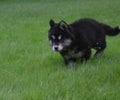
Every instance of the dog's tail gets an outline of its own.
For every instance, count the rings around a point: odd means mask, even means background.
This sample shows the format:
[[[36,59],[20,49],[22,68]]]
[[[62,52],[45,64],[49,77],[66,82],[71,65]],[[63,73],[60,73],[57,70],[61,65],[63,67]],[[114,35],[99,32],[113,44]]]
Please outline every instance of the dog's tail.
[[[113,36],[115,36],[119,34],[120,32],[120,26],[118,26],[114,28],[112,28],[112,27],[108,25],[102,24],[103,27],[105,32],[106,32],[106,35]]]

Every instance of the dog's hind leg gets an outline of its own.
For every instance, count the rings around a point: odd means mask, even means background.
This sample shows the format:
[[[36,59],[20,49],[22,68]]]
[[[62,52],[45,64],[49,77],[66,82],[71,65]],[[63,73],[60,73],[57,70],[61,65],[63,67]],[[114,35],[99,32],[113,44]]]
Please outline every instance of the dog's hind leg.
[[[104,50],[106,47],[106,42],[105,42],[100,45],[99,43],[97,47],[94,48],[97,50],[94,56],[96,58],[101,57],[103,54]]]
[[[91,50],[89,49],[87,50],[86,50],[84,54],[81,58],[81,62],[83,62],[89,60],[91,55]]]

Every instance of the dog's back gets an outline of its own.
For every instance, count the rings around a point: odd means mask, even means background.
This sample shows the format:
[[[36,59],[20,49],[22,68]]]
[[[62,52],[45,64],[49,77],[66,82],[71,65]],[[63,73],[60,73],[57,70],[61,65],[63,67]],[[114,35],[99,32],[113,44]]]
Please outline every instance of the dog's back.
[[[80,20],[73,22],[75,23],[70,24],[70,26],[74,29],[76,30],[73,30],[79,32],[77,33],[81,32],[82,34],[82,31],[85,35],[85,33],[91,35],[93,34],[89,34],[94,31],[94,32],[101,33],[104,31],[105,32],[105,36],[106,34],[110,36],[114,36],[118,34],[120,31],[120,26],[118,26],[114,28],[113,28],[110,26],[99,22],[93,19],[87,18],[83,18],[85,19],[80,19]]]

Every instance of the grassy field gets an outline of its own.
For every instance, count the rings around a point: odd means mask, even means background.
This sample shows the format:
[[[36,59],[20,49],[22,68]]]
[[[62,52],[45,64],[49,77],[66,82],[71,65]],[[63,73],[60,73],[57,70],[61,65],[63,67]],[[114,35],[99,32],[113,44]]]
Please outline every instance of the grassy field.
[[[53,52],[49,45],[47,36],[49,27],[48,21],[52,18],[57,21],[64,20],[70,23],[80,18],[87,17],[94,18],[100,21],[111,25],[112,26],[120,25],[120,0],[85,0],[40,0],[29,0],[12,0],[6,0],[8,1],[2,0],[0,2],[0,100],[119,100],[120,98],[120,46],[120,35],[115,37],[107,37],[107,47],[102,57],[98,59],[91,58],[87,63],[82,64],[78,62],[75,69],[67,69],[61,56],[57,53]]]

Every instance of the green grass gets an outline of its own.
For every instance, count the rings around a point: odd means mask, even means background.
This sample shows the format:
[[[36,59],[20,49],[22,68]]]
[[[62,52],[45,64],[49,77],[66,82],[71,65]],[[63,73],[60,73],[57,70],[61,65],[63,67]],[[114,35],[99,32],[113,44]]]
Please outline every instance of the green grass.
[[[12,0],[12,2],[9,0],[1,0],[0,3],[0,100],[119,100],[120,98],[120,49],[119,45],[120,43],[120,36],[112,37],[107,37],[107,47],[102,57],[98,59],[91,58],[87,63],[83,64],[78,62],[75,69],[67,69],[61,56],[57,53],[53,52],[49,45],[47,36],[49,27],[48,21],[52,18],[57,21],[64,20],[70,23],[80,18],[87,17],[94,18],[102,22],[115,26],[120,24],[120,0],[100,0],[102,1],[94,0],[65,0],[44,0],[29,0]]]

